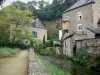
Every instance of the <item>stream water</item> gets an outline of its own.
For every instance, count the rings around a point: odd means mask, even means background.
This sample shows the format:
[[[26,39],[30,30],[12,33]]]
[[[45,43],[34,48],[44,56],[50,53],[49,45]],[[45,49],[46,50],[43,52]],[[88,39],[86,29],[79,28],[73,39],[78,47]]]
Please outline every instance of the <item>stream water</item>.
[[[70,72],[71,74],[72,75],[100,75],[100,73],[94,72],[96,71],[91,71],[82,66],[77,63],[75,63],[71,61],[68,59],[64,60],[66,59],[53,58],[55,57],[47,56],[43,56],[44,60],[45,60],[50,63],[52,63],[52,64],[57,66],[64,70],[66,72]]]

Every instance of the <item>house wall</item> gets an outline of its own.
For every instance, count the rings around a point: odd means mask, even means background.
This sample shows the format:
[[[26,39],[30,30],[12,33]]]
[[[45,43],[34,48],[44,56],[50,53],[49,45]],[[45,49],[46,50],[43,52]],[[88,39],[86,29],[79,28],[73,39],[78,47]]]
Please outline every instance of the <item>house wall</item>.
[[[95,33],[94,33],[88,29],[87,30],[87,34],[89,38],[95,38]]]
[[[100,39],[90,39],[86,40],[82,40],[76,41],[76,46],[77,54],[79,51],[83,51],[91,55],[100,55]]]
[[[69,32],[72,32],[77,33],[77,24],[82,24],[83,26],[83,30],[84,34],[86,34],[86,30],[85,26],[90,25],[92,26],[93,24],[93,15],[92,4],[88,4],[88,5],[83,6],[73,10],[63,13],[62,18],[63,21],[66,20],[66,16],[69,16],[70,25],[69,26]],[[78,20],[77,15],[78,12],[82,12],[82,20]]]
[[[45,34],[45,39],[47,42],[47,30],[46,29],[34,28],[31,27],[30,30],[33,31],[37,32],[37,37],[40,41],[44,41],[43,40]]]
[[[72,38],[67,38],[69,39],[65,39],[63,43],[63,47],[64,45],[63,49],[63,53],[65,56],[72,57],[73,55],[73,47]]]
[[[97,23],[100,17],[100,0],[95,0],[95,3],[92,4],[93,10],[93,23],[94,27],[98,28],[98,27]]]

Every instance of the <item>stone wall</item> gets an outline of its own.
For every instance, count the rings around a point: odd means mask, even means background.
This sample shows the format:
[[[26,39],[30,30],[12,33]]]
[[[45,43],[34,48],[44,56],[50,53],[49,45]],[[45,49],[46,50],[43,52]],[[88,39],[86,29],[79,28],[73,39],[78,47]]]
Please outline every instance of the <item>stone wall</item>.
[[[77,53],[81,50],[87,52],[88,54],[95,55],[99,55],[100,53],[100,39],[89,39],[85,40],[80,40],[76,41],[76,47]]]
[[[93,10],[93,23],[94,27],[98,28],[98,25],[97,24],[100,17],[100,0],[95,0],[95,3],[92,4]]]
[[[66,20],[66,16],[69,16],[70,25],[69,26],[69,31],[77,33],[77,26],[78,24],[82,24],[83,34],[86,34],[86,26],[89,26],[87,25],[92,26],[93,24],[93,15],[92,4],[88,4],[86,5],[73,10],[63,13],[62,18],[62,20]],[[78,13],[81,12],[82,14],[82,19],[80,20],[78,20],[77,13]]]
[[[37,32],[37,39],[39,39],[42,43],[43,41],[44,35],[45,37],[46,42],[47,40],[47,30],[45,29],[38,28],[34,28],[30,27],[30,31],[32,32],[33,31]]]

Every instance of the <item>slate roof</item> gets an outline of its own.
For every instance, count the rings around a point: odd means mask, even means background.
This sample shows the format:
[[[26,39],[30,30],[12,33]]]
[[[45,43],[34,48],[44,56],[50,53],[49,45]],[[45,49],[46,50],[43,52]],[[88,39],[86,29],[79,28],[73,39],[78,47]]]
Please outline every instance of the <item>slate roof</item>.
[[[90,26],[89,27],[85,27],[94,33],[96,34],[100,34],[100,30],[96,28],[94,28]]]
[[[62,40],[64,40],[72,36],[73,35],[75,34],[72,32],[68,33],[64,33],[62,37]]]
[[[45,28],[41,22],[37,19],[32,23],[32,25],[34,28],[38,28],[45,29]]]
[[[90,3],[94,3],[96,1],[94,0],[78,0],[77,2],[66,10],[63,12],[66,12],[74,9],[85,5]]]

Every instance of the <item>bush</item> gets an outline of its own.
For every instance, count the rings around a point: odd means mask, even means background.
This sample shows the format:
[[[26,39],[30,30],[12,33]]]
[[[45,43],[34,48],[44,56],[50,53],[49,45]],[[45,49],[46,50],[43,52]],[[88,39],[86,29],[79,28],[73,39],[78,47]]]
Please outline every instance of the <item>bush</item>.
[[[88,66],[87,63],[88,62],[90,57],[87,53],[82,50],[79,50],[78,54],[71,59],[75,62],[77,62],[83,65],[84,66]]]
[[[100,72],[100,56],[95,56],[94,58],[94,56],[90,58],[89,61],[88,63],[87,61],[88,67],[89,69],[94,70]]]
[[[17,53],[19,49],[15,48],[17,49],[13,48],[0,48],[0,58],[9,57],[16,53],[16,51]]]
[[[35,44],[34,46],[35,52],[39,53],[41,55],[51,55],[49,56],[54,55],[55,55],[55,53],[53,49],[48,50],[48,49],[45,48],[47,47],[51,47],[52,43],[51,41],[47,41],[47,42],[44,43],[46,44],[41,43],[39,44]]]
[[[54,56],[55,54],[54,50],[43,49],[42,48],[39,52],[40,55],[49,56]]]
[[[16,48],[25,49],[30,47],[30,45],[26,43],[22,42],[24,41],[19,40],[18,41],[12,42],[13,41],[9,41],[2,43],[0,41],[0,47],[5,47]]]

